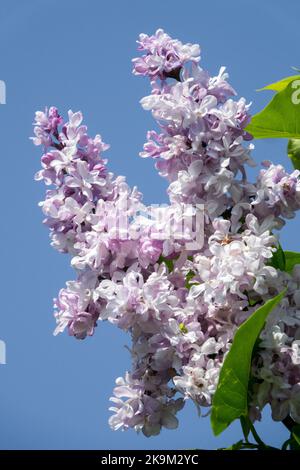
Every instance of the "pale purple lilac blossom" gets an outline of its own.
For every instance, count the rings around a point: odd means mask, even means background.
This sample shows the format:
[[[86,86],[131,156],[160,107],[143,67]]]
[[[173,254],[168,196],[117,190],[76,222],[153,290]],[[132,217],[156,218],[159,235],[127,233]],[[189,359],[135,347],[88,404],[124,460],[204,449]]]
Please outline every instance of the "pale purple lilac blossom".
[[[34,145],[43,145],[42,168],[35,177],[51,187],[47,192],[45,201],[40,203],[50,230],[51,243],[56,250],[71,254],[71,264],[77,272],[77,280],[68,282],[55,300],[56,334],[67,328],[70,335],[80,339],[93,334],[99,320],[107,320],[131,334],[132,370],[116,380],[110,424],[113,429],[134,429],[148,436],[158,434],[163,426],[172,430],[178,426],[177,413],[190,397],[199,409],[209,407],[218,382],[219,372],[238,326],[260,305],[287,287],[287,296],[271,315],[261,335],[261,347],[253,362],[254,387],[251,405],[251,417],[258,420],[262,408],[269,402],[275,420],[281,420],[288,415],[300,424],[300,266],[296,266],[292,274],[283,273],[270,266],[270,261],[277,248],[277,240],[271,230],[281,227],[300,208],[300,184],[298,170],[289,175],[282,166],[265,162],[256,182],[248,182],[245,165],[254,165],[250,153],[253,148],[251,137],[244,129],[249,120],[249,107],[244,98],[236,99],[223,66],[214,78],[199,66],[200,50],[198,45],[182,44],[159,29],[153,36],[141,35],[138,42],[142,55],[133,61],[135,75],[149,76],[152,93],[141,100],[143,108],[151,111],[159,126],[159,131],[149,131],[141,157],[154,159],[160,175],[168,180],[169,205],[150,221],[139,213],[147,211],[137,188],[130,189],[123,177],[113,177],[101,155],[108,147],[98,134],[95,138],[89,137],[80,112],[69,111],[68,121],[64,121],[55,108],[36,113]],[[177,211],[180,205],[205,204],[204,247],[199,251],[186,251],[184,243],[190,233],[185,233],[182,240],[160,238],[166,215],[179,225],[184,217]],[[120,231],[124,218],[132,221]]]

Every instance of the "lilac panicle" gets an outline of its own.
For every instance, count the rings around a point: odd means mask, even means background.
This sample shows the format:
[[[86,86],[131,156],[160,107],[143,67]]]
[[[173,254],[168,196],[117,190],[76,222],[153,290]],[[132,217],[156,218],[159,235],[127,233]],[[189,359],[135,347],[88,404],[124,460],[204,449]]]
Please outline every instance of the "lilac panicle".
[[[152,211],[142,203],[142,196],[136,187],[130,188],[122,176],[115,177],[109,170],[103,154],[108,148],[99,135],[89,137],[81,112],[69,112],[66,122],[54,107],[36,113],[33,142],[43,148],[42,167],[35,177],[49,186],[45,200],[40,203],[50,233],[51,245],[59,251],[70,254],[77,278],[60,291],[55,301],[56,335],[65,329],[78,340],[94,334],[97,324],[106,320],[131,334],[132,370],[117,379],[112,402],[110,424],[114,430],[133,428],[147,436],[156,435],[164,428],[173,429],[178,426],[177,414],[189,398],[200,409],[210,407],[224,359],[237,329],[257,307],[287,287],[287,295],[270,316],[262,333],[260,348],[252,363],[254,386],[251,398],[251,417],[257,420],[264,406],[270,403],[274,420],[281,420],[289,415],[300,424],[300,265],[291,273],[283,273],[269,263],[279,243],[273,232],[295,215],[300,206],[299,170],[290,174],[280,165],[265,161],[256,181],[248,181],[247,167],[255,165],[251,153],[254,147],[245,128],[250,119],[249,107],[244,98],[237,98],[223,66],[214,77],[200,66],[200,46],[192,44],[183,44],[160,29],[153,35],[140,34],[138,43],[139,57],[133,60],[133,73],[150,78],[151,93],[140,101],[143,108],[151,111],[158,129],[149,131],[141,157],[154,159],[157,170],[168,182],[169,205]],[[163,238],[163,229],[168,219],[178,231],[186,220],[186,210],[198,204],[204,205],[204,242],[201,248],[187,249],[185,243],[191,236],[187,228],[182,239]]]

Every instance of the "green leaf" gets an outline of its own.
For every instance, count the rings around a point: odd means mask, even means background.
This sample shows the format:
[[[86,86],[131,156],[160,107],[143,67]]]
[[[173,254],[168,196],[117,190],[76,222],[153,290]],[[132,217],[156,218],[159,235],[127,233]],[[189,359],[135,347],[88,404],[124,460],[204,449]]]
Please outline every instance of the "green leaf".
[[[277,250],[274,252],[270,262],[270,265],[279,270],[284,271],[285,271],[286,267],[285,253],[284,252],[280,244],[279,243]]]
[[[293,426],[291,435],[298,446],[298,449],[300,449],[300,424],[296,424],[298,425]]]
[[[252,117],[251,121],[245,129],[248,132],[258,139],[263,138],[291,138],[300,139],[300,76],[299,79],[291,81],[284,89],[275,94],[275,95],[267,106],[261,111]]]
[[[284,251],[286,264],[285,271],[287,272],[292,272],[295,265],[300,264],[300,253],[290,251]]]
[[[257,90],[258,91],[268,90],[281,91],[287,87],[289,83],[295,80],[300,79],[300,75],[295,75],[293,76],[285,77],[279,81],[275,82]]]
[[[211,424],[214,434],[217,435],[224,431],[234,420],[239,418],[248,414],[248,386],[251,366],[252,352],[257,339],[264,325],[266,319],[268,315],[276,305],[280,302],[286,292],[284,291],[263,305],[259,308],[239,327],[234,337],[232,345],[225,359],[221,369],[217,389],[214,395],[211,414]]]
[[[296,169],[300,170],[300,140],[298,139],[290,139],[288,142],[287,150],[288,156],[291,160],[294,167]]]

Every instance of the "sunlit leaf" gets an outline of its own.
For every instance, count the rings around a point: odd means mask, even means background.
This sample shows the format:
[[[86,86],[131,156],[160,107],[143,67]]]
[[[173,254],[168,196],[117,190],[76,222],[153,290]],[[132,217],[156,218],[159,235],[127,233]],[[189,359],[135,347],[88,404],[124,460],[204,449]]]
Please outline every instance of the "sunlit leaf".
[[[300,139],[300,78],[291,82],[282,90],[275,94],[271,101],[263,110],[252,117],[251,121],[246,128],[246,131],[253,135],[256,139],[265,138],[280,138],[278,137]]]
[[[270,90],[277,91],[281,91],[286,88],[289,83],[295,80],[300,79],[300,75],[296,75],[292,76],[286,77],[278,81],[268,85],[264,87],[257,90],[257,91]]]

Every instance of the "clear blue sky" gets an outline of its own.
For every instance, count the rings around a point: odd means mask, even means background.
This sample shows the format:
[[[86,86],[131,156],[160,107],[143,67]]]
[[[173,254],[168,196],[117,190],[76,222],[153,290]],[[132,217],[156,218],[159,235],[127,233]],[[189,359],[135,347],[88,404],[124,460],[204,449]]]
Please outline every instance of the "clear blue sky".
[[[300,1],[253,0],[249,2],[234,0],[207,2],[196,0],[106,1],[2,0],[0,6],[0,78],[7,84],[7,105],[0,105],[1,140],[1,286],[0,338],[7,342],[7,365],[0,365],[0,449],[64,448],[133,449],[144,448],[151,449],[214,448],[230,444],[240,437],[239,426],[233,426],[218,439],[213,438],[207,419],[198,419],[192,403],[180,413],[181,424],[177,431],[163,431],[160,436],[148,439],[131,431],[123,433],[110,431],[108,424],[108,401],[116,377],[123,374],[129,363],[129,355],[124,347],[127,342],[127,336],[108,324],[101,324],[93,338],[81,342],[64,335],[53,338],[52,299],[67,280],[74,278],[68,258],[57,253],[49,246],[48,231],[42,224],[42,216],[36,203],[44,197],[44,185],[33,182],[33,176],[39,167],[40,154],[28,138],[31,134],[34,111],[54,104],[64,113],[70,108],[82,111],[91,134],[99,132],[112,147],[108,153],[111,170],[126,175],[130,184],[137,184],[144,194],[146,203],[166,201],[166,183],[157,176],[151,161],[142,160],[137,156],[144,142],[146,131],[153,126],[152,118],[139,107],[139,99],[149,92],[147,80],[131,76],[131,58],[136,55],[135,40],[140,32],[151,33],[160,27],[183,41],[200,43],[202,50],[202,65],[215,74],[221,65],[227,65],[232,85],[249,101],[253,101],[253,112],[259,110],[269,97],[268,92],[256,93],[255,89],[292,73],[290,66],[300,66],[299,51]],[[254,155],[257,160],[270,159],[288,164],[285,154],[286,141],[258,141]],[[267,441],[276,446],[288,435],[281,424],[272,425],[267,412],[264,423],[257,427]],[[287,249],[299,250],[299,218],[290,223],[282,232],[282,242]]]

